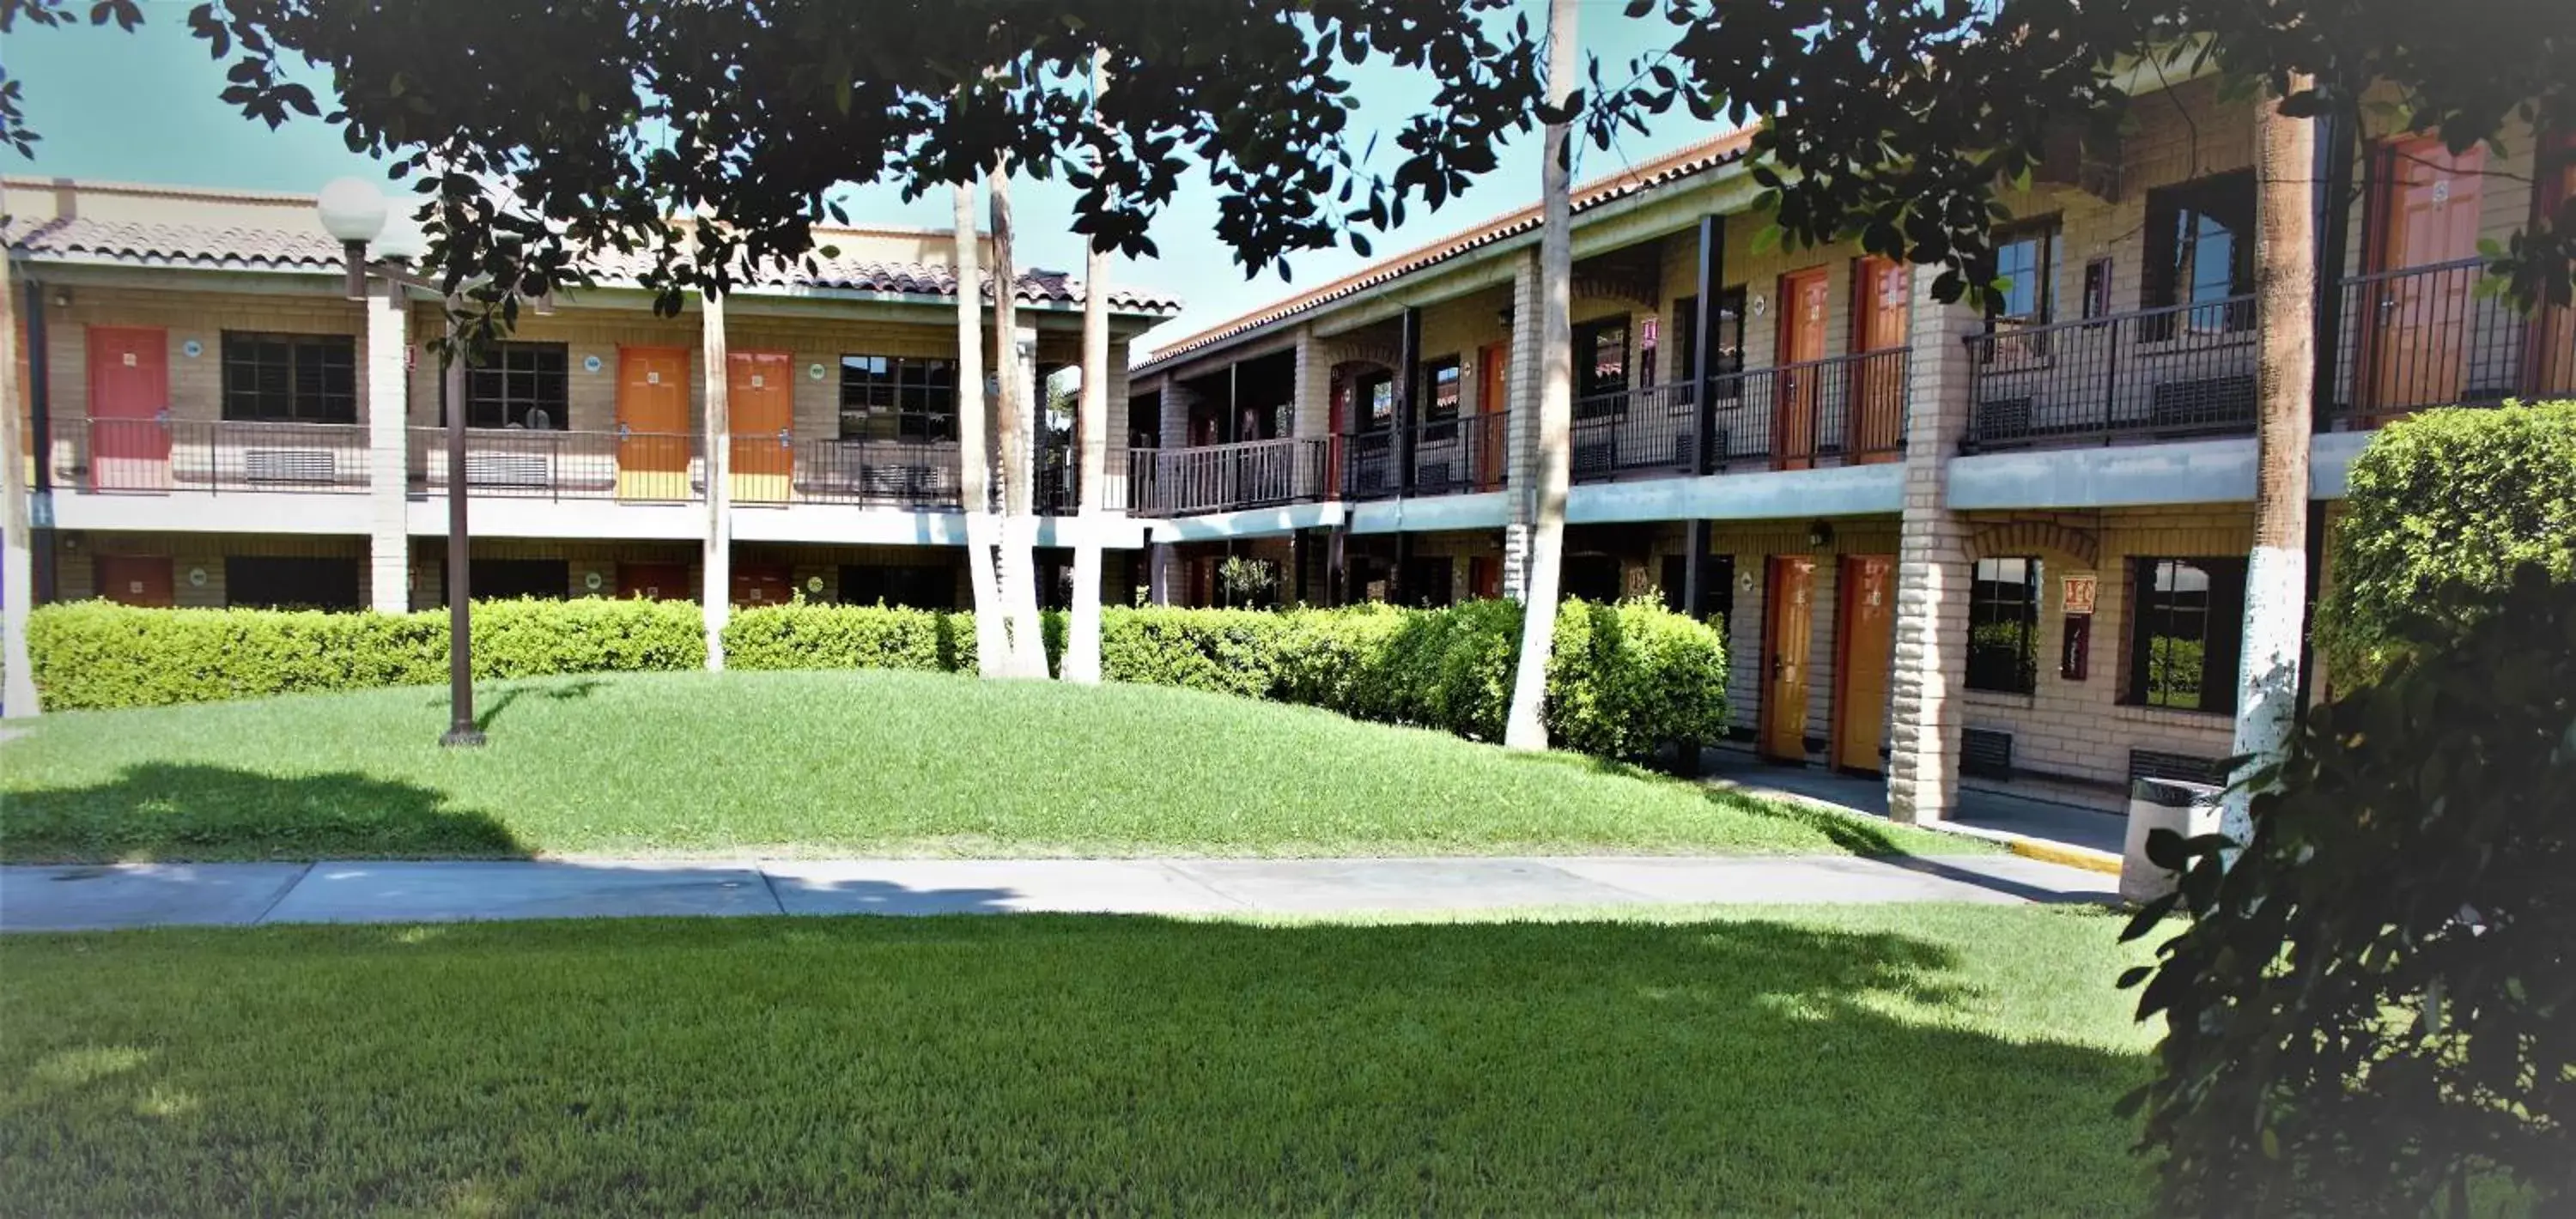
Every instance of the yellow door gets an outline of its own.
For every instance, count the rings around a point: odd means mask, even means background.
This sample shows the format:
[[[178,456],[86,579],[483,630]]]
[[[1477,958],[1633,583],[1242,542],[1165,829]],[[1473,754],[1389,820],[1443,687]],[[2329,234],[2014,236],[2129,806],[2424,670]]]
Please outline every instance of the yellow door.
[[[1766,598],[1766,654],[1771,664],[1763,686],[1759,747],[1763,756],[1802,762],[1806,756],[1805,737],[1810,639],[1812,634],[1812,588],[1815,560],[1802,554],[1771,557]]]
[[[1814,467],[1819,423],[1817,415],[1823,401],[1816,381],[1825,371],[1811,363],[1824,358],[1829,292],[1827,268],[1817,267],[1782,276],[1780,292],[1781,312],[1777,364],[1785,370],[1777,375],[1773,452],[1775,469],[1803,469]]]
[[[691,359],[685,348],[621,347],[619,354],[617,489],[619,498],[674,501],[691,499],[688,373]]]
[[[2373,336],[2369,404],[2386,412],[2456,403],[2467,382],[2467,339],[2476,269],[2468,268],[2448,272],[2386,276],[2368,300],[2379,316],[2362,320]],[[2386,161],[2392,175],[2384,187],[2383,234],[2376,266],[2384,273],[2456,262],[2475,255],[2481,214],[2480,197],[2485,151],[2482,146],[2452,155],[2439,137],[2423,136],[2392,142]],[[2375,425],[2388,416],[2384,413],[2368,421]]]
[[[1883,770],[1881,752],[1891,676],[1895,562],[1892,556],[1847,556],[1842,559],[1838,583],[1837,654],[1832,759],[1836,768],[1872,772]]]
[[[727,405],[733,441],[731,453],[731,496],[739,502],[784,503],[789,497],[793,463],[791,356],[778,352],[736,351],[729,356]]]

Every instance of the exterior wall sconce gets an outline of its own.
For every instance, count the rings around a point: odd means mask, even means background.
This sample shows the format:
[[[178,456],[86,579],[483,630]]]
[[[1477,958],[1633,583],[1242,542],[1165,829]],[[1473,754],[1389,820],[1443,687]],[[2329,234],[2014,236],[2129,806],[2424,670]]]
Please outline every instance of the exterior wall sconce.
[[[1834,543],[1835,535],[1832,526],[1826,521],[1818,520],[1811,523],[1807,532],[1807,540],[1810,546],[1817,549],[1826,549]]]

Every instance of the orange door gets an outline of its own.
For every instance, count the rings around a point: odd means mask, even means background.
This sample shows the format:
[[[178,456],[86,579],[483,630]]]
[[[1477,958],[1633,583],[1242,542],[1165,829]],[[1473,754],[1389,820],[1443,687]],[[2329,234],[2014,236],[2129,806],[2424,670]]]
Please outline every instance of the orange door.
[[[99,555],[94,558],[95,593],[106,599],[130,606],[165,608],[174,606],[173,560],[166,556],[127,556]]]
[[[793,576],[789,566],[773,564],[735,564],[731,574],[731,595],[733,604],[738,607],[784,604],[793,600]]]
[[[1905,368],[1902,356],[1882,355],[1861,361],[1855,370],[1845,452],[1847,461],[1861,463],[1898,461],[1903,415]],[[1856,262],[1854,282],[1854,352],[1879,353],[1899,351],[1908,345],[1910,279],[1907,267],[1886,258],[1869,255]]]
[[[2560,306],[2542,310],[2534,325],[2532,369],[2526,383],[2534,396],[2553,398],[2576,394],[2576,307]],[[2566,137],[2558,154],[2560,164],[2555,180],[2555,194],[2543,196],[2551,206],[2576,198],[2576,133]]]
[[[1826,268],[1816,267],[1782,276],[1779,297],[1781,308],[1776,364],[1785,367],[1823,359],[1825,347],[1829,276]],[[1816,368],[1802,367],[1780,373],[1775,408],[1773,455],[1775,468],[1802,469],[1814,466],[1820,400]]]
[[[1508,426],[1506,421],[1509,350],[1507,344],[1493,344],[1481,348],[1479,360],[1479,433],[1477,441],[1476,487],[1481,490],[1494,490],[1504,485],[1506,468],[1505,446]]]
[[[690,498],[689,353],[685,348],[621,347],[619,353],[618,431],[618,496],[627,499],[682,500]]]
[[[170,405],[166,332],[160,329],[90,326],[86,330],[92,489],[166,491],[170,486],[170,440],[167,412]]]
[[[2381,280],[2370,304],[2379,316],[2368,325],[2372,350],[2369,405],[2389,410],[2456,402],[2466,383],[2466,340],[2476,269],[2435,274],[2390,276]],[[2375,270],[2388,273],[2474,257],[2480,219],[2480,186],[2485,152],[2482,146],[2454,155],[2435,137],[2410,137],[2389,142],[2386,160],[2388,168]]]
[[[1770,662],[1761,697],[1759,747],[1763,756],[1800,762],[1806,758],[1805,735],[1815,560],[1804,555],[1781,555],[1769,559],[1766,593],[1766,629],[1765,652]]]
[[[793,461],[791,356],[777,352],[736,351],[729,354],[727,408],[734,441],[731,456],[731,494],[738,501],[778,503],[787,501]]]
[[[1845,556],[1841,561],[1838,581],[1837,646],[1832,743],[1833,766],[1872,773],[1882,770],[1881,748],[1889,696],[1892,655],[1895,562],[1893,556]]]
[[[619,598],[637,598],[655,600],[687,600],[692,591],[688,565],[672,563],[640,563],[620,562],[617,567],[618,593]]]

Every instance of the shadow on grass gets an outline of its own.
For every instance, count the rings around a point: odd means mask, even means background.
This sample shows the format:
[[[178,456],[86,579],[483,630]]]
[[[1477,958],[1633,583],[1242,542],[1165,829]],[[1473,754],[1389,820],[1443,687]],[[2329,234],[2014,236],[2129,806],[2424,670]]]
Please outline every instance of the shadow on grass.
[[[506,709],[528,694],[536,694],[550,701],[569,701],[586,699],[608,682],[596,677],[583,677],[560,683],[543,679],[535,679],[487,688],[478,684],[475,692],[477,711],[475,722],[477,730],[488,732]],[[443,687],[440,693],[425,705],[444,711],[451,703]]]
[[[1925,934],[1888,930],[1893,920],[1262,925],[1076,916],[910,920],[707,920],[182,933],[18,947],[9,1011],[22,1017],[0,1066],[33,1084],[0,1127],[76,1131],[92,1156],[32,1159],[0,1186],[0,1209],[26,1213],[94,1210],[109,1197],[151,1197],[181,1211],[271,1207],[327,1210],[355,1195],[387,1208],[435,1209],[462,1192],[491,1190],[496,1210],[577,1209],[608,1183],[635,1202],[709,1211],[859,1212],[2137,1214],[2146,1194],[2113,1100],[2145,1076],[2145,1054],[2125,1049],[2107,961],[2083,950],[2112,936],[2112,920],[2032,913],[1987,919],[1954,912]],[[242,1145],[277,1147],[310,1170],[264,1179],[218,1170]],[[147,1115],[171,1096],[224,1100],[223,1123],[171,1123]],[[61,1071],[135,1045],[156,1048],[115,1073]],[[402,1124],[366,1119],[389,1096],[403,1097]],[[223,1004],[178,1002],[220,976]],[[2105,1003],[2066,1005],[2065,992],[2099,983]]]
[[[128,767],[113,781],[79,787],[12,792],[0,828],[0,856],[14,862],[287,859],[356,855],[377,858],[428,856],[498,858],[524,857],[532,853],[508,828],[484,812],[451,807],[444,792],[348,771],[284,777],[213,765],[153,763]]]

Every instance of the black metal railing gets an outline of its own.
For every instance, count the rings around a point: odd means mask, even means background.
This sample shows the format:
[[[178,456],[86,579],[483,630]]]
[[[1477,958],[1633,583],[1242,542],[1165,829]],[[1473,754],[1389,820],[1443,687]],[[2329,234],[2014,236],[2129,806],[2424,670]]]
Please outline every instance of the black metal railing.
[[[2576,392],[2576,322],[2565,308],[2524,314],[2502,295],[2477,291],[2485,272],[2482,260],[2472,258],[2442,264],[2348,277],[2342,284],[2333,398],[2324,412],[2335,427],[2369,427],[2409,410],[2439,406],[2495,404],[2509,397],[2539,397]]]
[[[1405,494],[1421,496],[1456,494],[1501,489],[1507,472],[1507,417],[1500,413],[1486,413],[1418,424],[1413,430],[1412,463]]]
[[[164,413],[153,418],[78,418],[58,427],[54,448],[56,478],[64,485],[101,493],[250,492],[353,493],[366,491],[371,482],[368,432],[363,424],[177,420]]]
[[[616,499],[649,502],[680,502],[696,498],[703,485],[703,448],[697,434],[630,431],[572,431],[518,428],[468,428],[465,436],[467,493],[476,496],[558,499]],[[409,429],[408,480],[415,491],[444,491],[449,481],[446,429],[423,425]]]
[[[1690,385],[1683,383],[1577,397],[1573,402],[1570,441],[1573,480],[1580,481],[1604,480],[1641,472],[1678,473],[1692,469],[1697,422]]]
[[[1073,515],[1078,511],[1080,479],[1079,454],[1070,438],[1041,442],[1033,455],[1033,510],[1040,515]]]
[[[961,505],[959,451],[955,442],[911,439],[818,439],[796,442],[793,489],[798,501],[928,509],[956,509]]]
[[[2009,328],[1967,338],[1972,387],[1967,442],[1972,449],[2048,443],[2243,433],[2254,426],[2257,332],[2250,295],[2193,305],[2166,307],[2047,325]]]
[[[1315,499],[1324,493],[1330,441],[1323,437],[1292,437],[1168,450],[1131,449],[1129,510],[1137,515],[1178,516],[1277,505]]]
[[[1333,483],[1341,499],[1364,500],[1394,497],[1404,493],[1404,472],[1399,463],[1398,432],[1389,427],[1345,434],[1335,438],[1337,451],[1332,459],[1336,473]]]

